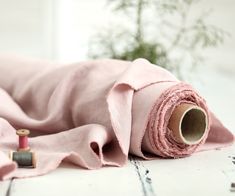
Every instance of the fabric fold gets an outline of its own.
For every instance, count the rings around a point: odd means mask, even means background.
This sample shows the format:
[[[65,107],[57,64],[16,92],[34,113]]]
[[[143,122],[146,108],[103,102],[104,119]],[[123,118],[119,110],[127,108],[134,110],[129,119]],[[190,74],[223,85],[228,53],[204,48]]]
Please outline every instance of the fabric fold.
[[[123,166],[127,160],[129,152],[146,159],[158,156],[169,158],[174,158],[188,156],[197,151],[226,146],[233,143],[234,137],[208,109],[205,101],[191,86],[180,81],[168,71],[150,63],[144,59],[138,59],[132,62],[107,59],[83,62],[66,65],[20,57],[8,55],[0,55],[0,116],[3,120],[0,120],[0,179],[17,178],[42,175],[57,168],[63,160],[81,167],[91,169],[96,169],[106,165]],[[168,122],[174,108],[181,103],[188,103],[197,105],[205,110],[210,119],[210,124],[200,144],[190,145],[177,143],[168,126]],[[17,138],[15,131],[20,128],[30,129],[32,133],[29,142],[32,151],[36,152],[37,160],[37,167],[33,169],[16,168],[16,164],[7,157],[7,152],[17,150]]]

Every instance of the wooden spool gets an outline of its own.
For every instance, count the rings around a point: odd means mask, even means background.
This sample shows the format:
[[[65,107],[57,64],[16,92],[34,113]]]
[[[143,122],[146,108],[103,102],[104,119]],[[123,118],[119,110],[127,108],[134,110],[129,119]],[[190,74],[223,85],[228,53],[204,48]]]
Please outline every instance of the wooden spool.
[[[30,151],[30,148],[28,144],[28,136],[30,133],[30,131],[26,129],[19,129],[21,130],[17,130],[16,133],[19,137],[19,142],[17,151]]]

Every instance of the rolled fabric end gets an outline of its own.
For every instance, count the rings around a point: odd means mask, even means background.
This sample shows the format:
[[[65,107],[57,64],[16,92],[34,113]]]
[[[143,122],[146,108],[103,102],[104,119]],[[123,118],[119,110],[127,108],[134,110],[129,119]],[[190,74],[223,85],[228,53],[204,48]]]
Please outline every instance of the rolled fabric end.
[[[167,158],[176,158],[188,156],[195,152],[202,144],[204,144],[208,136],[210,125],[210,119],[209,112],[205,100],[197,94],[197,93],[190,85],[183,83],[178,83],[162,90],[162,93],[155,98],[152,96],[147,103],[150,109],[145,111],[149,113],[148,118],[145,119],[146,124],[144,136],[142,140],[141,147],[143,154],[139,153],[139,155],[145,158],[151,157],[151,154]],[[155,85],[150,86],[146,92],[150,92],[157,91],[158,87],[156,83]],[[134,154],[137,154],[133,149]]]
[[[192,145],[200,143],[204,136],[208,127],[208,117],[206,113],[202,108],[197,106],[193,104],[188,104],[185,103],[178,105],[174,110],[170,118],[168,126],[169,128],[173,133],[174,138],[177,142],[189,145]]]

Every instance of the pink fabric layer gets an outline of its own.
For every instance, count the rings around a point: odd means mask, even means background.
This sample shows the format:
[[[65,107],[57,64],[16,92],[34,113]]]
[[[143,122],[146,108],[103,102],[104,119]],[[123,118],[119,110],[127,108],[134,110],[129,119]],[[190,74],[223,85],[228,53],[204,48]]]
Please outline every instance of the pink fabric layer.
[[[57,168],[62,161],[70,162],[81,167],[92,169],[100,168],[105,165],[122,166],[127,160],[128,152],[146,159],[156,156],[177,158],[187,156],[196,151],[226,146],[234,142],[234,137],[208,109],[205,102],[190,85],[180,82],[171,73],[160,67],[153,65],[146,60],[140,59],[131,62],[116,60],[99,60],[67,65],[62,65],[45,61],[13,56],[1,55],[0,61],[0,178],[3,179],[27,177],[41,175]],[[176,142],[167,125],[172,112],[176,106],[182,103],[191,103],[204,108],[210,118],[210,126],[200,144],[194,145],[183,145]],[[26,128],[31,130],[32,134],[29,140],[30,149],[35,152],[37,157],[37,167],[33,169],[20,169],[6,156],[11,151],[16,151],[18,144],[18,138],[15,133],[18,128]]]

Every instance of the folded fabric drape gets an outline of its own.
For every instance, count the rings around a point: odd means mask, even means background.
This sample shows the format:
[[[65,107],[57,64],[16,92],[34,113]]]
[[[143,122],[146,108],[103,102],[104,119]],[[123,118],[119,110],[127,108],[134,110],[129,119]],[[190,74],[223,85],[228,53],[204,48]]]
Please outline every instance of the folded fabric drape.
[[[0,179],[8,179],[14,177],[27,177],[41,175],[57,168],[62,161],[70,162],[84,168],[93,169],[99,168],[105,165],[120,166],[124,165],[130,153],[146,159],[153,158],[157,156],[173,158],[188,156],[196,151],[227,146],[234,141],[234,137],[208,109],[205,101],[191,86],[180,81],[168,71],[150,63],[144,59],[138,59],[132,62],[117,60],[96,60],[66,65],[9,55],[0,55]],[[168,125],[171,116],[175,108],[181,104],[192,104],[203,109],[208,117],[208,126],[200,142],[190,145],[177,142]],[[22,128],[30,129],[32,134],[28,141],[31,148],[37,155],[37,167],[33,169],[18,169],[15,163],[8,158],[8,152],[17,150],[18,140],[16,130]]]

